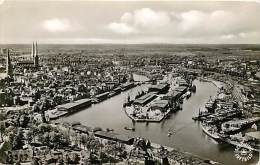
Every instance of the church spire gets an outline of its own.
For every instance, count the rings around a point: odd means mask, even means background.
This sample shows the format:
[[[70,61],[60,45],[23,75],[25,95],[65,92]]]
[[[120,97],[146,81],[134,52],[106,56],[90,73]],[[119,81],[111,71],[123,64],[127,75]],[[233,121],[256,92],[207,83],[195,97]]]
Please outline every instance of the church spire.
[[[31,53],[31,57],[34,58],[35,52],[35,46],[33,41],[32,46]]]
[[[38,56],[38,47],[37,42],[36,40],[35,44],[34,48],[35,46],[34,51],[34,57],[37,56]]]
[[[34,62],[34,66],[37,67],[39,66],[39,61],[38,50],[38,46],[36,41],[34,51],[35,51],[34,54],[34,59],[33,57]]]
[[[7,76],[12,76],[12,66],[10,56],[9,49],[5,50],[7,51],[6,54],[7,52],[6,66],[6,70]]]

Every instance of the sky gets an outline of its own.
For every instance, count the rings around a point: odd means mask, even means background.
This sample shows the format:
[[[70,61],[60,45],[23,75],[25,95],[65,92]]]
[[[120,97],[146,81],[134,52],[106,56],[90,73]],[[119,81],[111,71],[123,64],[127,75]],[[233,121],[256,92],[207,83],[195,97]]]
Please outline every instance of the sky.
[[[0,44],[10,44],[31,43],[35,41],[42,43],[75,44],[89,44],[108,43],[125,44],[148,43],[196,44],[260,44],[260,3],[252,1],[215,1],[211,0],[193,1],[125,1],[121,0],[113,1],[64,0],[0,0]]]

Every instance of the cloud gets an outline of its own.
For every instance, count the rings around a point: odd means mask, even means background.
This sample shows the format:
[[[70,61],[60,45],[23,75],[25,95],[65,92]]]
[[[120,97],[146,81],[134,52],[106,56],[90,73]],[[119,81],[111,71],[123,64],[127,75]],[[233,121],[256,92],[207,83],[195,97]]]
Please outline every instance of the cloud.
[[[167,26],[171,21],[169,16],[168,13],[159,11],[155,11],[149,8],[142,8],[142,9],[134,11],[133,18],[134,16],[134,22],[135,26],[143,27],[146,28],[150,28],[154,29],[160,27]]]
[[[122,23],[112,22],[114,23],[110,23],[108,26],[108,30],[109,29],[114,32],[117,33],[122,34],[126,34],[137,33],[137,30],[134,28],[130,26],[129,27],[126,23]]]
[[[206,0],[195,2],[188,1],[183,3],[177,2],[144,2],[146,3],[124,2],[120,3],[114,2],[107,7],[108,3],[102,2],[85,2],[73,3],[73,0],[64,0],[69,2],[60,3],[61,0],[47,0],[48,2],[40,0],[25,0],[27,3],[16,0],[6,0],[0,7],[0,18],[3,26],[0,26],[4,40],[0,42],[13,42],[18,41],[51,38],[55,39],[94,38],[103,38],[128,42],[133,41],[161,42],[184,43],[225,43],[226,41],[230,43],[260,43],[260,23],[259,19],[260,15],[258,3],[248,2],[213,2]],[[106,17],[101,15],[105,8],[106,10]],[[83,40],[87,42],[91,40]],[[101,42],[104,40],[96,40]]]
[[[226,40],[233,39],[237,37],[237,36],[233,34],[229,34],[227,35],[223,35],[219,38]]]
[[[81,29],[81,26],[78,24],[67,19],[63,19],[53,18],[51,19],[50,19],[43,21],[42,25],[44,29],[50,32],[58,32],[75,31]]]
[[[69,30],[71,28],[70,26],[70,22],[68,20],[64,19],[58,19],[54,18],[54,19],[45,20],[43,23],[43,27],[47,30],[51,32],[61,32]]]
[[[132,21],[133,17],[131,13],[127,12],[123,14],[120,19],[122,21],[120,22],[130,23]]]
[[[120,22],[114,22],[109,24],[108,27],[112,32],[124,34],[130,34],[139,32],[138,28],[139,29],[148,30],[153,30],[166,26],[171,23],[170,16],[165,12],[158,11],[158,12],[153,10],[149,8],[142,8],[131,13],[129,12],[124,13],[120,18]]]
[[[178,26],[184,31],[188,31],[200,28],[205,22],[206,21],[208,16],[204,13],[199,11],[193,10],[191,11],[185,12],[175,15],[176,18],[180,20]]]
[[[241,10],[237,8],[229,10],[221,10],[217,9],[213,10],[191,10],[163,11],[159,11],[149,8],[141,8],[131,12],[127,12],[122,14],[119,21],[111,23],[108,26],[110,30],[114,33],[118,33],[128,35],[131,37],[130,33],[131,34],[138,32],[138,37],[146,37],[148,36],[156,38],[163,38],[163,37],[174,40],[190,40],[206,42],[219,42],[216,40],[223,41],[236,41],[237,38],[241,41],[251,40],[258,40],[253,36],[255,35],[259,36],[258,33],[253,33],[254,31],[259,32],[260,24],[257,17],[252,17],[255,11],[243,12],[237,12]]]

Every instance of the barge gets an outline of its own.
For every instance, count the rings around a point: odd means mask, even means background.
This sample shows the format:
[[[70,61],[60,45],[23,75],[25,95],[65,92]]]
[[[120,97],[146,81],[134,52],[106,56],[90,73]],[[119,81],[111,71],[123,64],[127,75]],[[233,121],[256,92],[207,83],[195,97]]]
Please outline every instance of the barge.
[[[109,92],[104,92],[106,93],[102,93],[95,96],[95,98],[96,98],[98,102],[100,102],[108,98],[109,96]]]
[[[136,86],[135,83],[131,82],[128,82],[121,85],[121,91],[125,91]]]
[[[220,140],[220,138],[217,132],[217,129],[212,125],[207,125],[206,123],[202,123],[201,121],[201,127],[204,133],[215,140]]]

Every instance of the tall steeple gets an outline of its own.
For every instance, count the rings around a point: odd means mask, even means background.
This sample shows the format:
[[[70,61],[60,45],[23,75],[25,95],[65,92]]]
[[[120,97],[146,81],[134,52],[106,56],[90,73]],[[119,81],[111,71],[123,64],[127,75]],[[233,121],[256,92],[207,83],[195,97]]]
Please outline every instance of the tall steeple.
[[[34,59],[33,57],[34,62],[34,66],[37,67],[39,66],[39,61],[38,50],[38,46],[36,41],[34,51],[35,51],[34,54]]]
[[[9,49],[6,50],[7,55],[6,64],[6,72],[8,76],[12,76],[13,71],[12,70],[12,66],[10,56]]]
[[[34,58],[35,52],[35,46],[33,41],[32,46],[31,53],[31,57]]]
[[[35,44],[34,48],[35,46],[34,51],[34,58],[37,54],[38,57],[38,46],[36,41],[35,43]]]

